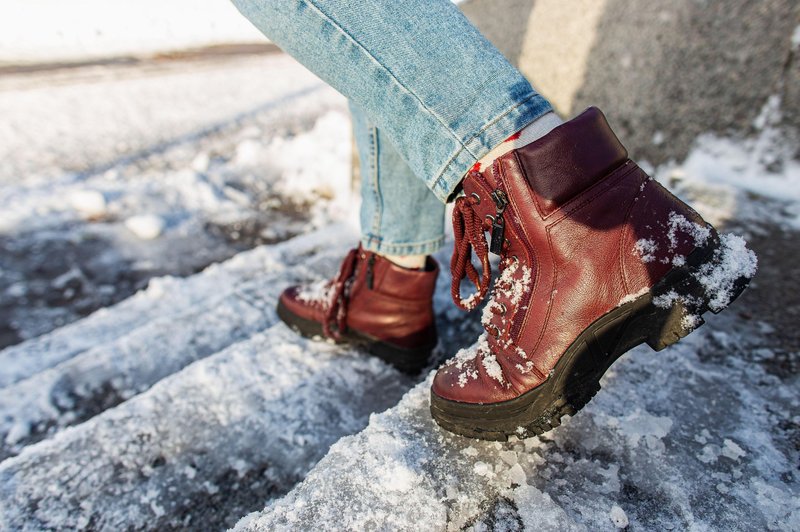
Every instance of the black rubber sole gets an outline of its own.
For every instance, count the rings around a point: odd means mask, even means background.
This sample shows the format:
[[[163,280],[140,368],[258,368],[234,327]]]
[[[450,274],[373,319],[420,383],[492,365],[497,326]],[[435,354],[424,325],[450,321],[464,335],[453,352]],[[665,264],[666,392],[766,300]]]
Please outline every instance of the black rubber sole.
[[[609,367],[626,352],[643,343],[658,351],[670,346],[703,324],[702,315],[709,310],[718,314],[723,308],[710,309],[708,296],[693,274],[703,265],[716,260],[715,251],[719,244],[716,239],[708,248],[695,250],[688,258],[684,266],[673,269],[647,293],[614,309],[595,321],[573,342],[556,364],[550,378],[534,389],[512,400],[490,404],[472,404],[448,400],[431,393],[431,414],[439,425],[450,432],[477,439],[506,441],[511,434],[523,438],[542,434],[560,425],[562,416],[574,414],[587,404],[600,389],[600,380]],[[735,282],[729,304],[739,296],[751,280],[743,276]]]
[[[352,329],[345,332],[337,343],[353,345],[390,364],[405,373],[414,375],[418,373],[429,364],[430,356],[436,344],[429,345],[413,349],[402,348],[379,340],[363,333]],[[316,338],[325,339],[321,323],[303,318],[295,314],[279,301],[277,307],[277,314],[282,321],[302,336],[312,339]]]

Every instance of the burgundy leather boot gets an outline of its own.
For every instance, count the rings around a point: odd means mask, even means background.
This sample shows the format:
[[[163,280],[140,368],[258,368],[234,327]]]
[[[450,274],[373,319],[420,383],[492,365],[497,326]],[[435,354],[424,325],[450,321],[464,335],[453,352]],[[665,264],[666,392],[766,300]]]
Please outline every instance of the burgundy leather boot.
[[[471,171],[463,182],[464,195],[457,199],[453,217],[456,245],[453,257],[453,298],[460,307],[472,309],[486,296],[490,281],[489,250],[500,255],[500,273],[482,316],[485,332],[473,347],[461,351],[438,371],[432,385],[431,412],[443,428],[470,437],[503,441],[513,434],[523,437],[542,433],[559,424],[561,417],[581,409],[600,388],[599,380],[612,363],[624,353],[643,342],[660,351],[701,325],[704,311],[719,312],[741,293],[755,272],[755,255],[734,235],[721,236],[693,210],[653,180],[631,160],[598,109],[592,108],[536,141],[502,156],[483,171]],[[479,290],[466,300],[461,299],[459,285],[467,276]],[[480,275],[469,261],[473,249],[484,269]],[[485,230],[491,232],[490,244],[486,242]]]
[[[307,285],[289,287],[280,296],[277,308],[278,316],[289,326],[306,337],[327,337],[339,342],[357,345],[401,370],[410,373],[419,372],[428,362],[429,356],[438,341],[432,304],[432,299],[439,268],[435,260],[429,257],[425,270],[413,270],[398,266],[381,256],[358,247],[348,253],[336,278]]]

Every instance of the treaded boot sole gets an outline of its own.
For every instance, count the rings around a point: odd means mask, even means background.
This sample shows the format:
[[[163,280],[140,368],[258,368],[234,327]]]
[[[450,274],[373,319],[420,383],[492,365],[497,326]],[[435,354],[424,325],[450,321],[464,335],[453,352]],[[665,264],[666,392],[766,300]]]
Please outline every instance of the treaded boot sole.
[[[411,349],[399,347],[380,340],[358,331],[350,329],[345,333],[337,343],[353,345],[366,351],[370,354],[392,365],[402,372],[409,374],[417,374],[428,365],[430,356],[436,344],[429,345]],[[323,328],[321,323],[303,318],[295,314],[279,301],[277,307],[277,313],[280,319],[292,329],[304,337],[311,339],[317,338],[325,339]]]
[[[600,379],[611,365],[626,352],[643,343],[658,351],[670,346],[703,324],[702,315],[709,310],[718,314],[739,296],[751,280],[745,276],[736,279],[725,307],[710,308],[710,298],[696,277],[700,269],[721,259],[715,252],[720,245],[716,235],[710,246],[694,250],[683,266],[674,268],[647,293],[614,309],[596,320],[571,344],[557,363],[549,379],[535,388],[512,400],[489,404],[473,404],[448,400],[431,393],[431,414],[439,425],[450,432],[477,439],[506,441],[511,434],[523,438],[542,434],[560,425],[562,416],[576,414],[600,389]]]

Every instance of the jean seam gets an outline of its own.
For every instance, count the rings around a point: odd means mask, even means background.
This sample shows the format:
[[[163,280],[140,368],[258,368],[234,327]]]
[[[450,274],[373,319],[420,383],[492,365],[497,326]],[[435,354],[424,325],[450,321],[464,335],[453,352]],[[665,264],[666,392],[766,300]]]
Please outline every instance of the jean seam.
[[[407,242],[392,242],[388,245],[422,245],[438,241],[446,237],[442,235],[434,238],[419,241]],[[371,240],[376,240],[384,244],[385,237],[375,234],[369,233],[365,236]]]
[[[428,254],[444,246],[445,239],[444,235],[431,239],[417,242],[399,243],[385,243],[381,237],[368,234],[365,237],[369,246],[377,248],[376,251],[381,253],[406,255],[411,254],[420,254],[425,251]]]
[[[336,22],[333,18],[324,11],[315,3],[311,0],[300,0],[313,8],[321,16],[335,27],[340,33],[344,35],[354,44],[375,64],[385,71],[393,81],[407,93],[411,95],[425,111],[439,123],[462,148],[458,151],[465,150],[474,156],[460,139],[460,137],[447,125],[445,121],[428,107],[417,94],[404,85],[391,70],[384,65],[374,56],[356,39]]]
[[[442,167],[434,179],[432,179],[429,188],[433,188],[437,187],[442,188],[449,184],[444,177],[448,169],[461,154],[465,151],[478,161],[479,158],[465,147],[468,144],[515,110],[536,98],[543,98],[540,94],[533,92],[530,96],[508,108],[499,114],[487,124],[463,143],[463,148],[458,149]],[[548,111],[546,111],[538,116],[541,116]],[[491,150],[490,147],[487,152]]]
[[[380,179],[379,174],[380,170],[379,157],[379,150],[378,131],[375,126],[371,126],[369,135],[371,162],[371,172],[370,181],[372,185],[372,193],[374,200],[374,205],[375,209],[372,222],[372,232],[380,233],[380,231],[383,215],[383,200],[380,189]]]

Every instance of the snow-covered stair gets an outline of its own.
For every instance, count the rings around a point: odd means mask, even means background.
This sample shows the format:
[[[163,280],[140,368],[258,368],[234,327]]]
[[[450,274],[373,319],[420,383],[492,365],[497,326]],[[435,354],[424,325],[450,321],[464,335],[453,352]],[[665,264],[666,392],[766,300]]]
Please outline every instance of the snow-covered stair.
[[[52,332],[0,351],[0,386],[5,387],[71,358],[87,350],[113,341],[152,321],[165,317],[183,313],[208,299],[234,290],[237,284],[262,274],[275,263],[275,249],[259,248],[253,251],[238,255],[222,264],[212,265],[201,273],[187,278],[164,277],[151,280],[147,289],[142,291],[110,308],[102,309],[81,320],[57,329]]]
[[[266,501],[289,490],[339,437],[363,429],[371,412],[391,407],[414,382],[375,358],[324,343],[304,340],[280,323],[270,328],[215,355],[195,363],[165,379],[146,392],[75,427],[68,428],[51,439],[26,448],[19,456],[5,460],[0,467],[0,528],[32,530],[53,529],[133,530],[200,529],[217,531],[233,524],[239,516],[263,506]]]
[[[123,401],[117,406],[88,402],[97,408],[94,417],[72,427],[50,427],[49,439],[28,445],[0,464],[0,528],[31,530],[87,528],[97,530],[223,529],[289,491],[340,437],[358,432],[368,424],[370,414],[390,407],[424,375],[412,378],[361,352],[301,338],[274,318],[274,297],[287,283],[330,275],[355,237],[347,226],[336,226],[282,243],[248,252],[218,267],[184,280],[208,298],[190,297],[191,288],[177,284],[188,293],[181,301],[187,317],[172,316],[167,312],[133,332],[145,360],[136,365],[133,349],[126,360],[132,363],[96,391],[118,385],[133,395],[138,384],[147,389],[127,399],[116,392],[110,399]],[[447,353],[476,337],[477,315],[466,316],[449,303],[448,271],[443,269],[435,297],[440,325],[442,352]],[[111,377],[113,362],[132,335],[121,335],[102,350],[95,347],[5,389],[21,390],[26,382],[46,383],[46,378],[78,363],[97,364]],[[190,364],[190,344],[175,343],[176,349],[159,357],[172,336],[189,341],[192,331],[202,331],[203,316],[214,315],[219,339],[228,331],[229,346]],[[7,395],[3,415],[29,426],[32,415],[53,413],[52,386],[38,396],[33,385],[22,402]],[[270,325],[258,333],[242,332],[248,338],[234,343],[235,327],[245,329],[241,315],[217,315],[221,307],[257,314]],[[48,417],[60,425],[79,421],[75,407],[65,415]],[[182,368],[170,367],[175,357],[190,365]],[[106,311],[110,314],[129,308],[124,304]],[[166,374],[152,385],[154,370]],[[444,249],[436,257],[444,262],[450,250]],[[218,294],[206,289],[207,282],[219,287]],[[227,292],[221,281],[236,287]],[[209,275],[218,269],[231,274]],[[77,369],[68,375],[79,378]]]
[[[82,421],[148,388],[156,382],[196,360],[212,354],[277,322],[274,306],[278,293],[289,283],[300,278],[317,278],[335,271],[336,263],[355,238],[347,226],[338,226],[273,246],[267,246],[245,253],[190,278],[159,280],[134,298],[49,335],[51,341],[35,341],[10,349],[13,353],[4,360],[7,375],[20,375],[62,358],[62,362],[0,389],[0,458],[15,454],[20,448],[65,426]]]
[[[269,504],[264,511],[246,516],[237,524],[236,531],[313,530],[452,530],[605,530],[630,526],[634,529],[800,530],[800,498],[795,480],[797,452],[787,429],[785,440],[773,427],[796,423],[797,399],[775,377],[744,356],[749,352],[745,339],[758,334],[722,315],[680,344],[656,355],[643,346],[626,355],[604,379],[604,388],[582,412],[543,437],[505,443],[483,442],[449,434],[437,426],[428,412],[430,377],[409,392],[397,406],[372,418],[364,432],[341,439],[290,494]]]

